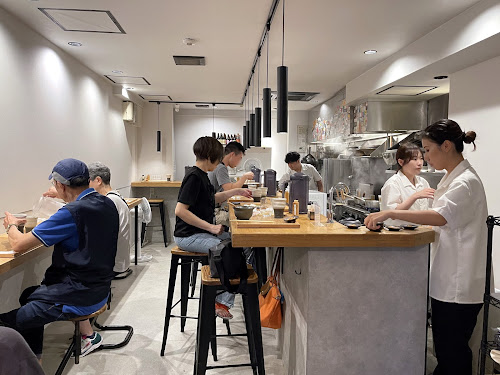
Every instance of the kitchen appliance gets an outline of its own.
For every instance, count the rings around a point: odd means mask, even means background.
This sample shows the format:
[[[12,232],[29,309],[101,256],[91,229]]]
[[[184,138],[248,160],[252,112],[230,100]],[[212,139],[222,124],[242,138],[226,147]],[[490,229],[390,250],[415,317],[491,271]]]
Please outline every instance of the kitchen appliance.
[[[352,159],[340,159],[328,158],[323,160],[323,166],[320,174],[321,174],[323,181],[324,191],[328,191],[340,181],[344,181],[348,185],[350,185],[350,180],[353,174],[352,163]]]
[[[303,163],[309,164],[314,166],[317,170],[318,166],[318,164],[316,159],[311,153],[311,147],[309,147],[309,149],[308,154],[300,161]]]
[[[309,200],[309,176],[299,172],[293,174],[290,178],[289,190],[289,202],[299,201],[299,214],[307,214],[307,207]],[[289,212],[292,212],[293,206],[289,203]]]
[[[264,186],[268,188],[267,195],[270,196],[276,196],[276,184],[277,186],[276,179],[276,171],[272,169],[267,169],[264,173]]]

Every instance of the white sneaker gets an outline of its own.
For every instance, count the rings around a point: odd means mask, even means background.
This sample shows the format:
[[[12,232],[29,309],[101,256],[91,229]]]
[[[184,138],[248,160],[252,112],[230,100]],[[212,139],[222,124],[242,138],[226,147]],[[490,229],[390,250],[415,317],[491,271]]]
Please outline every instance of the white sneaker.
[[[101,336],[98,332],[94,332],[92,336],[87,336],[86,338],[81,340],[81,352],[80,356],[83,357],[89,354],[93,351],[100,347],[103,341]]]

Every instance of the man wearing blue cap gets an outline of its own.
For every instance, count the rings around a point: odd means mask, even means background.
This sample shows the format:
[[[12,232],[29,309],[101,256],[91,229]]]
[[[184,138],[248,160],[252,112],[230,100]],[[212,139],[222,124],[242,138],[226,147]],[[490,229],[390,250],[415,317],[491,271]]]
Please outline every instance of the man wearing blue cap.
[[[12,249],[21,253],[38,245],[54,246],[51,266],[46,270],[45,277],[40,286],[28,288],[22,294],[20,300],[22,306],[18,309],[0,315],[0,321],[16,329],[22,334],[37,357],[41,358],[43,343],[43,326],[50,322],[69,319],[90,314],[102,307],[107,301],[110,288],[115,260],[119,223],[118,213],[113,202],[89,187],[89,172],[85,163],[75,159],[64,159],[57,163],[49,177],[52,181],[58,195],[68,203],[55,214],[25,235],[16,228],[22,222],[6,211],[4,223]],[[85,354],[98,347],[102,340],[98,333],[87,332],[92,335],[94,343]]]

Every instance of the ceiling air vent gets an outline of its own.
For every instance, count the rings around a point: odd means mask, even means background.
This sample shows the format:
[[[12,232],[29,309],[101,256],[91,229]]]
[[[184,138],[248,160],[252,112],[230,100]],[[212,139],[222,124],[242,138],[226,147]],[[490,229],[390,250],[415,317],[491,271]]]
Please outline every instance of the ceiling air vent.
[[[173,56],[176,65],[187,65],[204,66],[205,64],[205,57],[195,56]]]
[[[386,95],[409,96],[417,96],[424,93],[432,90],[437,88],[437,86],[412,86],[394,85],[376,93],[378,95]]]
[[[320,93],[314,92],[288,92],[288,100],[291,101],[305,101],[305,102],[309,101],[319,94]],[[272,100],[276,100],[277,98],[277,93],[276,91],[272,91],[271,96]]]
[[[211,106],[208,104],[195,104],[195,107],[198,108],[208,108]]]

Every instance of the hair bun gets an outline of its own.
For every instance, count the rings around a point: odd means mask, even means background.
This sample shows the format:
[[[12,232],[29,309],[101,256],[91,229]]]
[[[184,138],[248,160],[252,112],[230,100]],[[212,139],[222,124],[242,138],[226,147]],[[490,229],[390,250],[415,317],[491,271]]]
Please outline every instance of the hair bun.
[[[476,138],[476,133],[473,131],[468,131],[463,133],[463,139],[464,143],[469,144],[474,142]]]

